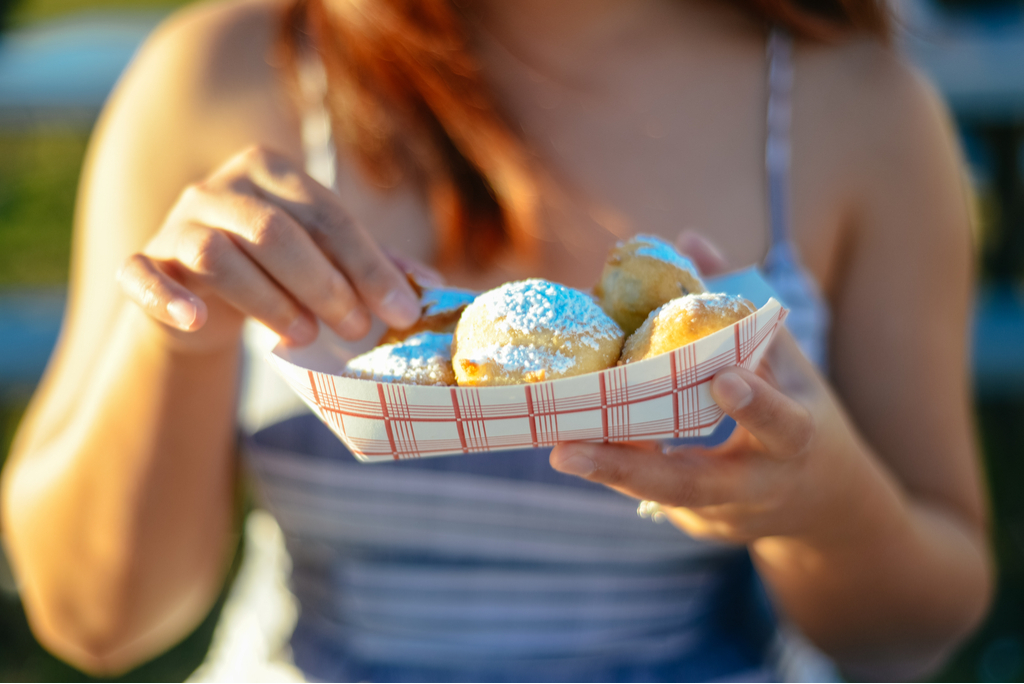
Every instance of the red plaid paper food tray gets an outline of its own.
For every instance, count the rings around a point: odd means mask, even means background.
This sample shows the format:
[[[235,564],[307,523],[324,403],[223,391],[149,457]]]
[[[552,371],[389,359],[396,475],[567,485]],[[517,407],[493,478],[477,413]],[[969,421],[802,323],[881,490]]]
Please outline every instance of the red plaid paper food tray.
[[[720,369],[730,366],[756,367],[786,313],[755,268],[708,280],[709,291],[741,294],[760,307],[757,312],[731,326],[677,350],[646,360],[585,375],[526,385],[494,387],[445,387],[402,385],[347,378],[307,368],[290,357],[290,350],[280,344],[267,358],[286,382],[362,462],[551,446],[561,441],[695,440],[712,434],[725,416],[709,395],[709,381]]]

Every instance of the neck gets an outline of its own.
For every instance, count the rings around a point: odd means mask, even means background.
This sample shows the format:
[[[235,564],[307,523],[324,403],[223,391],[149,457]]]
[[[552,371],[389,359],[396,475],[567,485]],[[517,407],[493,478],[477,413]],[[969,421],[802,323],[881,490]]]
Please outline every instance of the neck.
[[[471,22],[482,41],[494,41],[519,60],[549,77],[564,76],[568,80],[594,68],[596,63],[622,55],[654,50],[686,40],[690,45],[719,41],[724,36],[761,31],[754,20],[735,3],[718,0],[544,0],[474,0],[470,8]]]

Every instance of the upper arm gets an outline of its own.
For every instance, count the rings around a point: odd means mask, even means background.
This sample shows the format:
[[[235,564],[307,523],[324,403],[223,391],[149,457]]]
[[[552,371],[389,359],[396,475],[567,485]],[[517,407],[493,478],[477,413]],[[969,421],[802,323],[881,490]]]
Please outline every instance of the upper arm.
[[[853,83],[847,113],[851,136],[861,143],[850,148],[852,199],[847,239],[833,295],[832,377],[837,390],[862,433],[914,497],[955,511],[973,524],[980,525],[984,515],[969,405],[968,328],[973,275],[968,196],[960,155],[948,116],[937,96],[926,83],[891,53],[861,55],[863,84]]]
[[[93,360],[97,357],[124,301],[116,282],[116,272],[130,254],[140,251],[160,227],[184,187],[207,176],[226,159],[250,143],[260,143],[288,150],[296,147],[287,122],[287,106],[273,82],[275,75],[264,56],[273,38],[268,6],[244,1],[230,5],[199,5],[172,16],[149,37],[118,83],[94,129],[83,169],[76,210],[68,304],[60,339],[23,430],[23,437],[50,434],[49,426],[61,424],[79,396]]]

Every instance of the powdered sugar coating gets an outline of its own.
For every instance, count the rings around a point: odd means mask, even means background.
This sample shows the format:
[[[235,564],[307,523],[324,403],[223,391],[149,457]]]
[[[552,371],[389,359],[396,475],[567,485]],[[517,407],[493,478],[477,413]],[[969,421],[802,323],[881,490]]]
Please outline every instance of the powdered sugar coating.
[[[633,236],[632,241],[642,244],[634,251],[635,255],[655,259],[669,264],[679,269],[689,271],[696,274],[697,270],[693,263],[688,259],[680,254],[675,248],[660,237],[644,234]]]
[[[626,341],[623,347],[620,362],[624,364],[643,360],[684,346],[742,320],[756,311],[752,303],[741,297],[720,293],[702,293],[689,295],[672,300],[650,313],[648,317]]]
[[[518,345],[492,345],[477,350],[476,355],[478,362],[486,364],[488,362],[495,363],[504,371],[525,374],[541,371],[556,375],[563,375],[571,370],[574,363],[573,359],[557,351],[539,348],[533,345],[526,346]]]
[[[507,284],[478,296],[472,307],[486,307],[494,321],[496,329],[507,333],[515,332],[525,334],[544,331],[557,336],[570,345],[575,342],[597,349],[601,339],[621,336],[621,330],[586,294],[569,287],[541,279],[528,279]]]
[[[651,313],[648,318],[658,317],[663,320],[676,320],[684,317],[688,319],[701,314],[706,311],[711,310],[721,313],[726,312],[732,314],[745,316],[752,312],[752,305],[743,298],[723,293],[701,293],[679,298],[671,301]]]
[[[422,385],[453,385],[454,379],[451,364],[451,350],[453,335],[449,333],[422,332],[412,336],[399,343],[381,345],[351,360],[346,366],[344,375],[383,382],[393,382]]]
[[[569,287],[541,279],[531,279],[507,284],[478,296],[464,311],[457,326],[453,346],[453,367],[459,385],[508,385],[567,377],[610,367],[617,359],[625,336],[620,328],[588,295]]]
[[[421,299],[424,317],[453,313],[472,302],[477,296],[475,292],[458,288],[445,287],[441,288],[430,288],[424,289]]]

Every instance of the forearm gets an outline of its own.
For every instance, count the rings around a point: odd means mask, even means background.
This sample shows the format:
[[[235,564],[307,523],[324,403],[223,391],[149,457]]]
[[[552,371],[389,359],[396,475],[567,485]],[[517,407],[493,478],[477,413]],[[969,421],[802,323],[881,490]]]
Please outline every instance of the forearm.
[[[153,323],[128,306],[119,317],[102,358],[98,359],[73,412],[57,421],[46,413],[46,399],[22,430],[3,482],[5,536],[33,627],[49,647],[79,665],[104,672],[124,668],[184,635],[205,613],[217,592],[229,557],[235,471],[233,456],[234,425],[233,414],[238,361],[236,349],[198,356],[172,352]]]
[[[820,517],[823,524],[804,537],[766,537],[750,545],[754,560],[783,613],[856,678],[906,679],[919,677],[941,663],[942,658],[983,618],[993,584],[984,531],[953,510],[919,500],[908,494],[884,467],[863,453],[853,476],[844,482],[845,492],[834,497],[835,513]]]

